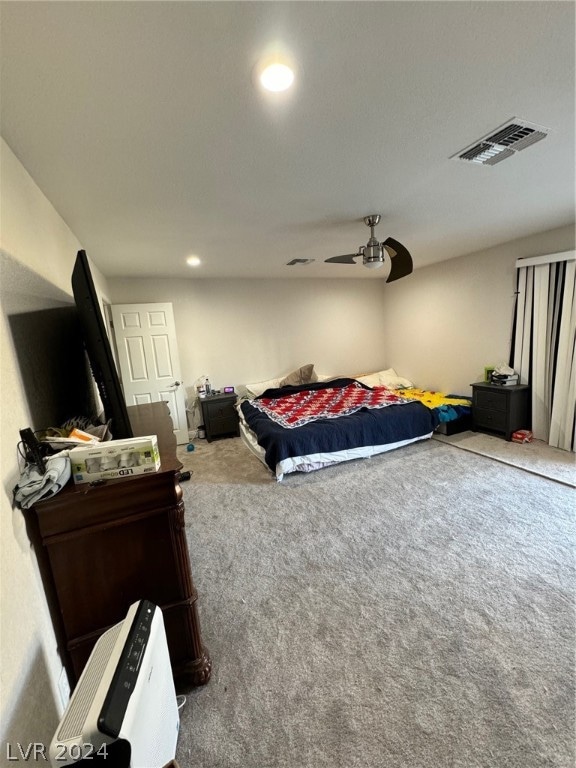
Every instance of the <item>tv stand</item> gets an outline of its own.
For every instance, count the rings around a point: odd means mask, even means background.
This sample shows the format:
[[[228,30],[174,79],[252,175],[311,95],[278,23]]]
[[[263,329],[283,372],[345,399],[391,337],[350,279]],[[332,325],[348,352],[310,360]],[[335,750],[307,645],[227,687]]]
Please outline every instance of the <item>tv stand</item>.
[[[185,528],[185,511],[178,479],[181,466],[176,454],[176,441],[167,404],[162,402],[129,407],[128,412],[135,436],[157,434],[162,464],[158,472],[119,480],[111,480],[97,486],[70,484],[55,496],[34,506],[30,518],[36,531],[40,566],[63,659],[72,686],[76,683],[94,645],[104,631],[124,618],[131,604],[140,599],[148,599],[162,608],[175,683],[180,690],[208,683],[212,664],[202,642],[197,606],[197,594],[192,580]]]

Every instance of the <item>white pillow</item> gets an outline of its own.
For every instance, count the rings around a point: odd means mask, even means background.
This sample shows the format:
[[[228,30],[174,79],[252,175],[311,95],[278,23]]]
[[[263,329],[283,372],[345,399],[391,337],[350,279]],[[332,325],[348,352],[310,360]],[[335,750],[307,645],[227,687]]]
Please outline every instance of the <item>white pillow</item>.
[[[266,390],[270,388],[275,388],[279,387],[282,378],[275,378],[270,380],[254,383],[250,383],[245,385],[249,398],[254,398],[259,396]]]
[[[397,376],[380,376],[380,386],[384,386],[392,389],[396,389],[411,388],[415,386],[413,382],[403,377]]]
[[[380,386],[379,379],[379,375],[376,373],[367,375],[364,376],[356,377],[356,380],[367,386],[372,388],[375,387]]]
[[[383,386],[392,389],[408,388],[415,386],[412,382],[405,378],[398,376],[396,371],[392,368],[381,371],[375,373],[360,377],[357,380],[371,388],[379,386]]]

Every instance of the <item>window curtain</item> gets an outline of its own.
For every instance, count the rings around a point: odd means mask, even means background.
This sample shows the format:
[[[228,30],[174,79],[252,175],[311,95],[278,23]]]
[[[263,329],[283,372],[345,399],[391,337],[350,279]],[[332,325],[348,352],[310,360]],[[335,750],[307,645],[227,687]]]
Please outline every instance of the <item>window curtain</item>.
[[[574,451],[576,432],[575,416],[576,402],[576,251],[517,260],[517,295],[512,354],[513,368],[520,374],[520,382],[531,385],[532,413],[532,429],[535,438],[546,441],[552,446]]]

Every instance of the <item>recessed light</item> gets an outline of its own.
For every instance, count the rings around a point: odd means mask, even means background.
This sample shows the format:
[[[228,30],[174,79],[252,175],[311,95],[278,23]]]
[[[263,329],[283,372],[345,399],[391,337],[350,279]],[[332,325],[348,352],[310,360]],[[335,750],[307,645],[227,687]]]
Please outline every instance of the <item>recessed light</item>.
[[[280,94],[289,90],[294,83],[300,71],[293,54],[281,40],[271,40],[260,53],[259,57],[254,66],[252,72],[253,83],[256,87],[269,92]],[[280,98],[279,103],[284,101]]]
[[[187,264],[192,267],[196,267],[200,266],[201,262],[200,258],[196,255],[192,255],[187,258],[186,261]]]
[[[279,92],[287,90],[292,84],[294,80],[294,72],[290,67],[283,63],[275,62],[265,68],[260,75],[260,82],[265,89],[274,92]]]

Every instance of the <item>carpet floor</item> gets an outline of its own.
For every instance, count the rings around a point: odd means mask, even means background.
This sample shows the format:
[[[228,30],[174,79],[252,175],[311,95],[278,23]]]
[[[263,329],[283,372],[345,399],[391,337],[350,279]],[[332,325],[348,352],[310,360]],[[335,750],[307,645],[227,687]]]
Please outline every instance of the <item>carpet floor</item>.
[[[279,484],[237,438],[197,446],[193,453],[179,452],[193,479],[184,485],[188,541],[204,639],[214,664],[211,682],[188,693],[182,716],[177,758],[182,768],[467,768],[573,768],[575,756],[574,659],[575,637],[574,588],[574,491],[566,485],[431,439],[393,452],[304,475],[291,475]]]
[[[434,439],[456,447],[486,456],[500,462],[521,468],[528,472],[555,480],[576,488],[576,454],[549,446],[540,440],[520,444],[505,440],[493,435],[466,431],[452,436],[435,435]]]

